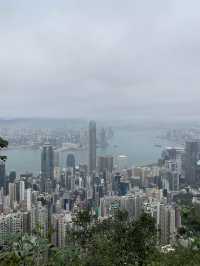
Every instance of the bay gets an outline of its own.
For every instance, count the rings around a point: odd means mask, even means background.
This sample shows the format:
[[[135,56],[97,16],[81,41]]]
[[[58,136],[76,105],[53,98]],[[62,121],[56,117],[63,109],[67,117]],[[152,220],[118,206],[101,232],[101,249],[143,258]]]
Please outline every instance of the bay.
[[[127,155],[129,159],[129,166],[144,165],[154,163],[159,159],[163,148],[171,144],[166,141],[158,139],[157,136],[163,131],[156,129],[143,129],[137,130],[120,128],[115,130],[114,136],[108,148],[104,150],[98,150],[98,154],[102,154],[111,155],[115,157],[122,154]],[[41,150],[21,149],[12,149],[6,151],[8,158],[6,165],[7,172],[14,170],[19,174],[27,172],[31,172],[36,175],[40,173],[41,165]],[[76,152],[75,155],[77,163],[87,163],[88,157],[88,151],[86,150],[81,152]],[[61,153],[60,160],[60,166],[65,168],[66,157],[69,152]],[[159,147],[155,146],[155,144],[162,145]]]

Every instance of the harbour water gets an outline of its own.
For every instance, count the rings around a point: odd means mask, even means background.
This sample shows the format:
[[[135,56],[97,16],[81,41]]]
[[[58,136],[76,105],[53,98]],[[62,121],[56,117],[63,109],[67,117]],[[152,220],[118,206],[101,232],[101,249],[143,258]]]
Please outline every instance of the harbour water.
[[[139,130],[125,129],[121,128],[121,129],[116,130],[113,138],[109,146],[106,150],[99,150],[98,153],[116,156],[122,154],[128,155],[129,161],[129,166],[144,165],[157,162],[157,161],[161,154],[162,148],[170,144],[163,140],[162,141],[157,138],[161,131],[157,129],[149,129]],[[11,149],[6,152],[8,157],[6,165],[7,172],[14,170],[19,174],[27,172],[32,172],[35,174],[39,174],[40,170],[40,164],[41,152],[40,150],[22,149]],[[83,151],[81,154],[77,153],[77,161],[82,163],[87,162],[87,151]],[[61,156],[61,167],[64,167],[67,155],[67,153],[63,153]],[[160,144],[158,146],[154,145],[158,143]]]

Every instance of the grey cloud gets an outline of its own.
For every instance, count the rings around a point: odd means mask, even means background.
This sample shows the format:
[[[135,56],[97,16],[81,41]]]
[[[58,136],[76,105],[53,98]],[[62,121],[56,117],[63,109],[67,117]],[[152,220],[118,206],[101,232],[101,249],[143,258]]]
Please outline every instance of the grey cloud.
[[[0,53],[0,90],[2,102],[0,109],[1,116],[12,116],[95,117],[120,117],[151,114],[153,116],[159,113],[165,115],[193,115],[199,113],[198,107],[200,98],[200,44],[199,29],[200,31],[199,1],[175,0],[162,1],[158,0],[128,0],[124,1],[114,0],[94,1],[90,0],[56,1],[51,0],[33,1],[0,0],[0,32],[1,36]]]

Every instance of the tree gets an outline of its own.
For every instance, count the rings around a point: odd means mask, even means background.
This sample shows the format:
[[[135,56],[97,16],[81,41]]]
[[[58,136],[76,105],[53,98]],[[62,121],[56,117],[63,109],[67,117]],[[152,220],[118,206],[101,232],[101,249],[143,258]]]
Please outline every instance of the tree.
[[[145,265],[147,259],[151,256],[155,249],[156,239],[156,232],[154,220],[149,216],[144,213],[138,221],[130,220],[126,211],[118,211],[114,217],[102,221],[92,218],[88,210],[85,210],[78,214],[75,220],[75,224],[78,225],[73,234],[74,238],[74,246],[79,248],[81,261],[81,266],[109,266],[113,265],[117,266],[126,265]]]
[[[42,238],[38,236],[31,236],[27,234],[22,235],[21,233],[19,234],[13,235],[9,235],[7,246],[0,254],[0,265],[9,265],[16,266],[14,265],[27,266],[32,266],[47,265],[48,261],[48,254],[51,249],[51,244],[49,244],[47,240]]]
[[[146,214],[142,214],[138,220],[130,220],[126,211],[118,211],[114,217],[102,220],[97,220],[87,208],[78,213],[74,220],[74,228],[69,228],[69,238],[66,247],[62,249],[54,247],[45,239],[38,235],[30,236],[26,234],[16,236],[10,240],[7,250],[0,253],[0,265],[13,266],[33,266],[43,265],[46,266],[110,266],[120,266],[124,265],[129,266],[193,266],[200,265],[200,254],[198,250],[191,248],[185,248],[177,247],[174,252],[167,253],[161,253],[156,246],[156,233],[155,222],[153,218]]]
[[[8,144],[8,141],[3,139],[3,138],[0,137],[0,151],[5,148],[7,148]],[[0,160],[5,161],[6,161],[7,157],[8,156],[2,155],[0,155]]]

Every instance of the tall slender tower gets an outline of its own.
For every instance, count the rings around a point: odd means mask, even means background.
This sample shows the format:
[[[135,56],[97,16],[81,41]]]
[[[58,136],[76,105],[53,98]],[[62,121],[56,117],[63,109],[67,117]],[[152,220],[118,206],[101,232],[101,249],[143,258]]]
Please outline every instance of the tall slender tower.
[[[41,155],[41,172],[42,178],[47,179],[53,179],[54,177],[54,154],[53,147],[49,144],[45,144],[43,147]]]
[[[200,184],[200,140],[192,140],[186,142],[185,151],[185,161],[184,165],[185,169],[185,175],[187,184],[191,185],[195,185]]]
[[[3,187],[4,187],[5,183],[6,173],[5,166],[5,162],[0,160],[0,188]]]
[[[94,121],[90,121],[89,126],[89,173],[91,174],[95,172],[96,170],[96,122]]]

